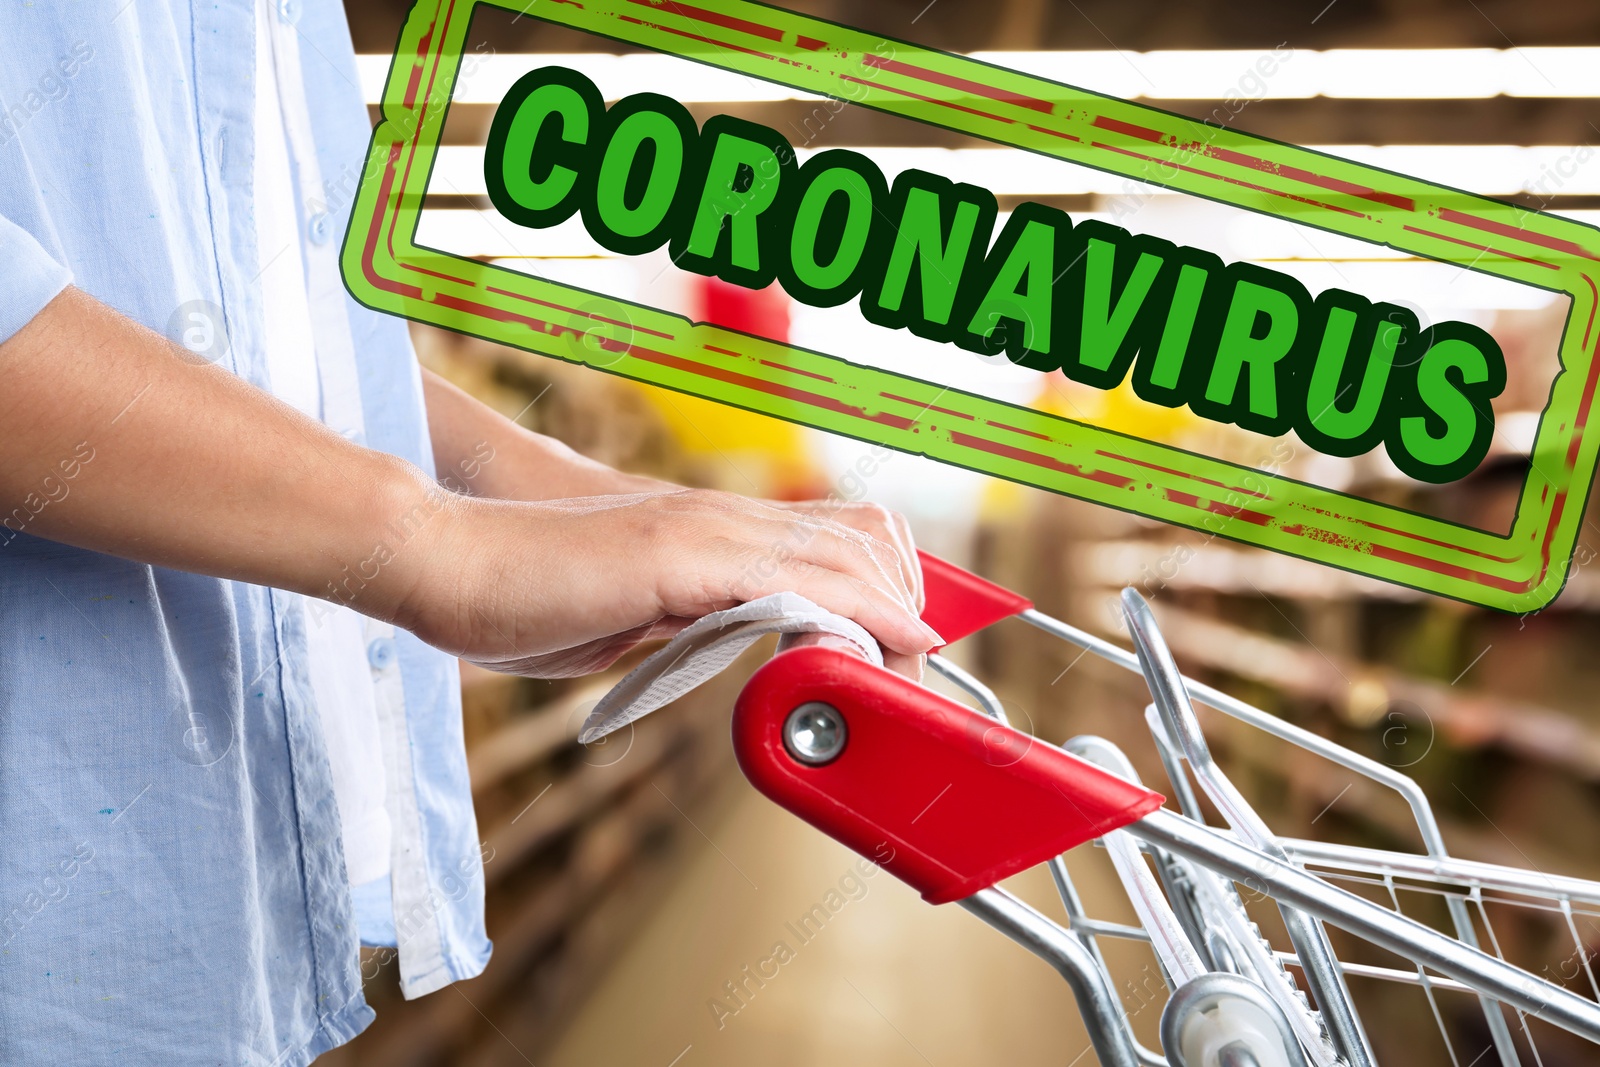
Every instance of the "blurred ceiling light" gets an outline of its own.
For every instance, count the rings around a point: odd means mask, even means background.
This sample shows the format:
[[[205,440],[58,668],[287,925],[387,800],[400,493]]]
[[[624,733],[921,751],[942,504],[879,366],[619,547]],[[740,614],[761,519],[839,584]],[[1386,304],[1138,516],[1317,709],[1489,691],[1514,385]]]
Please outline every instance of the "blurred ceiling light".
[[[1588,146],[1416,145],[1322,146],[1316,149],[1402,174],[1492,196],[1526,193],[1542,196],[1600,195],[1600,149]],[[1161,187],[1031,152],[1002,148],[946,149],[939,148],[857,146],[853,149],[871,158],[890,178],[907,169],[918,169],[987,188],[998,195],[1034,197],[1089,194],[1142,196]],[[430,186],[432,193],[451,195],[485,195],[482,147],[444,146],[439,151]],[[800,149],[796,154],[803,161],[817,150]]]
[[[1473,99],[1499,96],[1600,98],[1600,47],[1537,47],[1502,49],[1342,49],[1316,51],[1284,47],[1276,50],[1064,51],[974,52],[972,58],[1118,97],[1247,101],[1315,97],[1405,99]],[[580,70],[596,82],[610,99],[668,87],[674,98],[687,102],[758,102],[821,98],[735,72],[659,54],[548,53],[468,55],[464,56],[454,100],[461,103],[498,103],[515,80],[530,69],[553,64]],[[357,56],[361,86],[368,103],[378,103],[391,60],[386,54]]]
[[[470,54],[464,55],[451,102],[474,104],[498,104],[518,77],[537,68],[554,65],[578,70],[597,84],[610,101],[637,93],[665,91],[682,102],[758,102],[821,98],[794,89],[721,68],[654,53],[619,55],[592,53]],[[379,103],[390,63],[389,55],[357,55],[357,69],[366,102]]]

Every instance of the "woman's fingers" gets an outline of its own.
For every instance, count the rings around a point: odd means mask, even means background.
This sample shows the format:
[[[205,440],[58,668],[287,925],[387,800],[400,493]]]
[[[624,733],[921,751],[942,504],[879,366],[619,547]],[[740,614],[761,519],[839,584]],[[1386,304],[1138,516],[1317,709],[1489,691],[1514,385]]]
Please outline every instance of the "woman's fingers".
[[[864,502],[841,503],[835,499],[777,506],[816,518],[833,521],[871,536],[895,552],[895,564],[912,603],[919,612],[924,604],[921,572],[909,523],[899,514],[875,504]]]
[[[899,564],[899,558],[891,547],[868,534],[824,520],[804,520],[812,525],[792,558],[846,574],[854,580],[887,591],[911,614],[917,614],[914,597],[907,586]]]
[[[877,534],[863,527],[868,524],[853,525],[814,515],[807,515],[800,520],[810,527],[805,539],[806,547],[815,551],[798,553],[804,557],[828,564],[841,562],[847,554],[864,552],[874,562],[877,572],[901,595],[908,607],[915,610],[916,596],[911,580],[913,576],[896,544],[884,538],[893,537],[892,527],[887,523],[876,524]]]
[[[920,612],[925,605],[921,568],[909,522],[900,513],[875,505],[856,505],[864,510],[865,514],[861,527],[871,533],[869,526],[881,525],[885,533],[873,534],[892,546],[897,553],[916,609]]]
[[[926,606],[925,588],[920,561],[911,527],[907,519],[897,512],[890,512],[900,534],[903,558],[908,561],[913,575],[912,584],[916,607],[920,613]]]
[[[920,612],[922,605],[922,577],[909,525],[902,515],[877,505],[868,503],[854,503],[846,506],[835,516],[836,520],[866,533],[892,549],[913,606]]]

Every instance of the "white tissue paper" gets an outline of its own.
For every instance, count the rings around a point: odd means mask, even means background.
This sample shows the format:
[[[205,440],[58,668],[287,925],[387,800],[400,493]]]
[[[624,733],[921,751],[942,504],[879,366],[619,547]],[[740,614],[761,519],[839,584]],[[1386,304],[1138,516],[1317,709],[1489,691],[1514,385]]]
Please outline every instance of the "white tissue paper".
[[[711,614],[697,620],[628,674],[597,703],[579,735],[580,742],[588,744],[679,698],[730,666],[746,648],[769,633],[786,634],[778,649],[783,652],[796,634],[827,633],[851,641],[870,662],[882,667],[884,658],[876,641],[858,623],[824,610],[796,593],[779,593]]]

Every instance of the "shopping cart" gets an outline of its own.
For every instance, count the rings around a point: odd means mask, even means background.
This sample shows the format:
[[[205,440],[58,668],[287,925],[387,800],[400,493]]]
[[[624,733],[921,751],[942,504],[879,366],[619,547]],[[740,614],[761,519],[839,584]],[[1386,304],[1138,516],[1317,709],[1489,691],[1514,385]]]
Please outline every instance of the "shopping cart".
[[[1600,1062],[1600,994],[1581,927],[1600,930],[1600,883],[1449,857],[1428,799],[1412,778],[1180,674],[1145,601],[1131,588],[1121,596],[1132,652],[1043,614],[1021,596],[924,554],[928,622],[950,642],[1013,617],[1144,677],[1154,701],[1143,714],[1178,808],[1141,785],[1127,756],[1107,739],[1079,736],[1057,747],[1010,727],[998,698],[976,678],[938,654],[929,666],[973,699],[976,710],[831,646],[792,648],[760,667],[741,692],[733,722],[734,747],[743,773],[766,796],[888,870],[936,903],[956,902],[1053,966],[1068,981],[1100,1062],[1117,1067],[1168,1064],[1178,1067],[1366,1067],[1377,1062],[1349,984],[1397,983],[1419,989],[1430,1011],[1385,1055],[1385,1063],[1449,1062],[1457,1067]],[[1414,854],[1278,837],[1212,759],[1191,699],[1399,793],[1413,815],[1424,851]],[[1139,1043],[1101,948],[1108,937],[1149,942],[1169,994],[1159,1025],[1161,1054]],[[1139,923],[1110,923],[1087,916],[1062,854],[1090,841],[1105,848]],[[1492,917],[1510,911],[1571,939],[1572,951],[1541,977],[1511,963]],[[996,884],[1038,864],[1047,864],[1069,921],[1061,925]],[[1275,947],[1253,920],[1246,903],[1276,907],[1287,942]],[[1442,931],[1402,912],[1402,899],[1433,918]],[[1444,1049],[1430,1060],[1420,1044],[1436,1030]],[[1208,799],[1227,827],[1208,826],[1200,796]],[[1327,927],[1337,928],[1346,959],[1336,955]]]

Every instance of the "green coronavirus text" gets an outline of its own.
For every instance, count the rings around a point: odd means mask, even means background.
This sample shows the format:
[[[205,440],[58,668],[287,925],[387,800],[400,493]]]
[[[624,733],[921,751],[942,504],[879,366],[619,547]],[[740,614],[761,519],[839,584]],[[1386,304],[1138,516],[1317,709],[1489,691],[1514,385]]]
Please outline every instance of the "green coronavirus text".
[[[484,160],[489,197],[505,218],[528,227],[551,227],[577,214],[598,244],[620,255],[642,255],[665,246],[677,267],[754,289],[777,283],[797,300],[819,308],[855,301],[868,321],[1107,389],[1126,381],[1145,400],[1274,437],[1292,432],[1322,453],[1351,457],[1382,446],[1404,474],[1433,483],[1459,480],[1482,461],[1495,430],[1491,402],[1506,386],[1504,356],[1487,331],[1457,320],[1423,327],[1411,310],[1332,288],[1314,297],[1293,277],[1250,263],[1226,263],[1214,255],[1028,201],[1001,220],[995,196],[986,189],[913,169],[888,178],[860,152],[821,150],[800,163],[792,146],[772,128],[722,115],[698,125],[680,103],[662,94],[637,94],[607,106],[595,85],[574,70],[547,66],[523,76],[507,93],[493,120]]]

